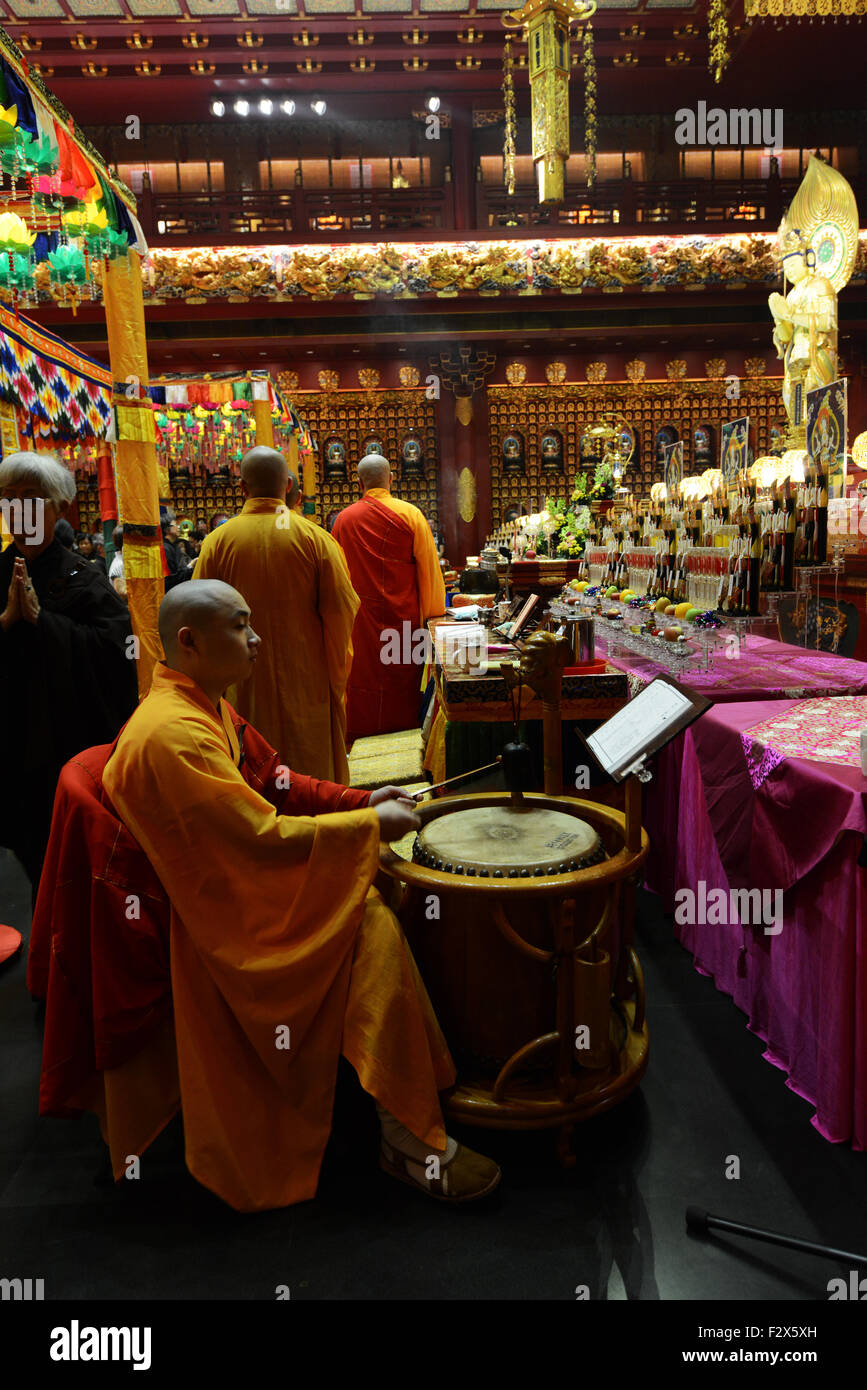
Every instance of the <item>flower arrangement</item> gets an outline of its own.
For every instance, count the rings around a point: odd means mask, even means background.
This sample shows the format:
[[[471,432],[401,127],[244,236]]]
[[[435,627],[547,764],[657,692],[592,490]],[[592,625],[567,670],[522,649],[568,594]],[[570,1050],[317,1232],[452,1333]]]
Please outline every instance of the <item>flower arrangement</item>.
[[[573,492],[569,505],[558,499],[550,498],[546,499],[546,508],[555,525],[549,543],[551,553],[571,558],[580,556],[583,552],[586,539],[592,527],[592,520],[589,509],[586,505],[575,505],[578,500]],[[579,475],[581,482],[585,482],[583,475]]]
[[[612,500],[615,494],[615,483],[612,466],[606,462],[601,462],[595,466],[593,481],[588,487],[585,475],[579,475],[584,485],[584,494],[589,501]],[[573,500],[579,500],[573,493]]]

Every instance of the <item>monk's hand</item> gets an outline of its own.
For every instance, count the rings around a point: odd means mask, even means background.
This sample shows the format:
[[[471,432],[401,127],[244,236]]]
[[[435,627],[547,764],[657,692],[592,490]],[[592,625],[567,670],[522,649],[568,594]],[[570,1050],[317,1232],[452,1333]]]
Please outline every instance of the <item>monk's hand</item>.
[[[414,807],[415,801],[404,788],[393,786],[385,786],[371,793],[368,804],[375,807],[388,800],[394,800],[407,807]]]
[[[40,604],[31,580],[26,571],[23,560],[16,562],[16,571],[15,580],[17,584],[20,610],[20,616],[26,621],[32,624],[37,622],[40,609]],[[19,562],[21,567],[17,569]]]
[[[22,618],[20,600],[19,574],[24,574],[24,564],[23,559],[16,559],[13,566],[13,570],[8,591],[5,609],[0,614],[0,630],[5,631]]]
[[[380,837],[382,841],[390,843],[401,838],[412,830],[418,828],[421,823],[419,818],[406,804],[405,800],[385,800],[374,806],[380,822]]]

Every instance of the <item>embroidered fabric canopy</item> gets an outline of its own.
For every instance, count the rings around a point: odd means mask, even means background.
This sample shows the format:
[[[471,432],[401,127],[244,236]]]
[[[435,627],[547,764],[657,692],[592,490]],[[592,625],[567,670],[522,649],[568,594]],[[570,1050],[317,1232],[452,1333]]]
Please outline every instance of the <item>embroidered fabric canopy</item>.
[[[71,348],[59,338],[0,304],[0,399],[11,403],[16,409],[19,437],[23,444],[29,440],[37,448],[112,437],[112,379],[109,370]]]

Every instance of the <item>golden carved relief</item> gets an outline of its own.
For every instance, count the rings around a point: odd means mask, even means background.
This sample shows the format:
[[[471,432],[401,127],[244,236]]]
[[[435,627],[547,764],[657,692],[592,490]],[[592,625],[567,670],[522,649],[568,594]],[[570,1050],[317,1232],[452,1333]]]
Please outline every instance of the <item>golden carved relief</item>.
[[[457,483],[457,499],[458,513],[463,521],[469,523],[473,521],[476,515],[477,507],[477,489],[475,476],[468,467],[465,467],[458,476]]]

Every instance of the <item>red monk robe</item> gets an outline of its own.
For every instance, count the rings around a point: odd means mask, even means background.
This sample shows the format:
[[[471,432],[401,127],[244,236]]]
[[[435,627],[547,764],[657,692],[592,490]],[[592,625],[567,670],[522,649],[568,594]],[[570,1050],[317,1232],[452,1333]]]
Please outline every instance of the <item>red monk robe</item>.
[[[99,1114],[116,1178],[123,1176],[127,1155],[141,1154],[177,1111],[183,1109],[187,1167],[198,1180],[240,1211],[279,1207],[314,1196],[330,1123],[339,1053],[351,1060],[366,1091],[424,1142],[441,1149],[446,1139],[437,1093],[455,1081],[451,1059],[398,924],[370,884],[378,863],[378,816],[365,805],[370,794],[290,774],[267,744],[222,701],[220,717],[192,679],[160,664],[151,691],[124,728],[106,766],[107,748],[87,750],[63,769],[27,968],[30,991],[47,999],[40,1114],[68,1114],[90,1108]],[[129,921],[130,894],[139,899],[140,916]]]
[[[422,511],[392,495],[383,487],[369,488],[361,499],[339,513],[331,533],[345,553],[353,586],[361,601],[352,636],[354,658],[347,689],[347,738],[408,729],[418,725],[422,665],[410,655],[421,648],[411,637],[430,617],[442,615],[445,605],[445,587],[433,537]],[[382,661],[387,632],[397,632],[401,662]]]

